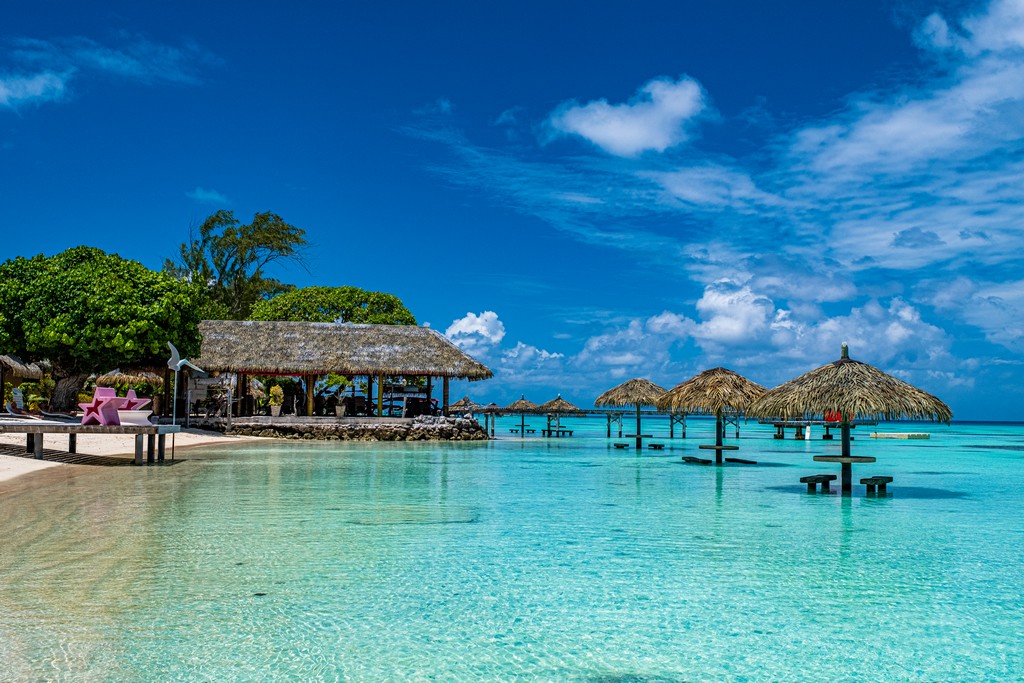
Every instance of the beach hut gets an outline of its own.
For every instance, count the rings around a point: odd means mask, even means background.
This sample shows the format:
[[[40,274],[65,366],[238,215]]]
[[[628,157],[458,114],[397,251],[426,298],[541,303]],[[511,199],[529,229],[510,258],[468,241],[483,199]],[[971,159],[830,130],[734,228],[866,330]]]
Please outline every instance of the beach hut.
[[[839,413],[842,443],[841,456],[815,456],[816,461],[838,461],[842,467],[842,491],[848,494],[852,489],[851,463],[859,461],[872,462],[874,458],[856,458],[851,455],[850,423],[858,419],[875,420],[924,419],[948,423],[953,414],[946,404],[936,397],[865,363],[849,358],[848,345],[842,344],[840,359],[804,374],[773,389],[748,406],[747,413],[760,418],[809,419],[829,413]]]
[[[717,464],[722,464],[722,450],[735,450],[736,446],[723,446],[724,420],[724,412],[728,409],[743,411],[754,401],[766,392],[766,388],[726,368],[720,367],[705,371],[674,387],[657,400],[656,404],[659,409],[680,412],[713,414],[716,418],[716,443],[706,448],[715,450]]]
[[[375,378],[378,386],[377,412],[382,413],[385,377],[426,377],[426,398],[429,402],[433,378],[442,377],[444,383],[442,408],[448,408],[449,379],[483,380],[494,376],[491,370],[467,354],[445,337],[432,328],[409,325],[379,325],[367,324],[205,320],[198,325],[202,338],[201,356],[195,362],[209,372],[239,373],[241,385],[247,375],[286,375],[303,377],[307,388],[307,414],[313,414],[313,378],[330,373],[367,377],[367,399],[371,396]]]
[[[627,381],[601,394],[595,401],[595,407],[615,407],[636,406],[636,449],[640,450],[642,446],[641,413],[641,406],[656,406],[658,399],[666,393],[665,389],[645,379],[634,378]]]
[[[4,412],[2,406],[6,382],[11,381],[14,386],[25,380],[38,380],[43,378],[43,370],[36,363],[25,363],[15,355],[0,355],[0,412]]]
[[[520,435],[525,437],[525,413],[536,413],[538,408],[537,404],[525,399],[525,395],[521,395],[521,399],[515,401],[507,406],[503,411],[510,413],[519,413],[521,417]]]

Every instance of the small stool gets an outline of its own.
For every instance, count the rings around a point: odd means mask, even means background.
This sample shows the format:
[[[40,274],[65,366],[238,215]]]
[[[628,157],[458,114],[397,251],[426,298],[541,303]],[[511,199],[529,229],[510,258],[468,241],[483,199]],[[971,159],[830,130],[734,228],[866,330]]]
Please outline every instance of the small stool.
[[[663,444],[650,444],[649,443],[648,448],[654,450],[664,450],[665,445]]]
[[[682,456],[682,461],[689,464],[711,465],[713,461],[709,459],[704,459],[691,456]]]
[[[893,477],[885,476],[874,476],[872,477],[863,478],[859,481],[866,486],[866,494],[876,494],[876,488],[878,494],[886,494],[886,484],[893,482]]]
[[[831,474],[819,474],[801,477],[799,481],[807,484],[808,489],[808,493],[815,493],[817,485],[821,483],[821,491],[824,493],[830,492],[830,482],[837,479],[837,475]]]
[[[630,444],[626,443],[614,443],[613,446],[617,449],[623,449],[628,448]]]

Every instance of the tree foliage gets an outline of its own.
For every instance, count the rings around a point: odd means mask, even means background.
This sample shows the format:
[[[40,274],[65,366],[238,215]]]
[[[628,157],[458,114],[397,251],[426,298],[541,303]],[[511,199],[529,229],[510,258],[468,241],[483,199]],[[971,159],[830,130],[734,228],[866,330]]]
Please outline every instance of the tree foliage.
[[[51,257],[39,255],[30,259],[19,257],[0,264],[0,353],[9,352],[31,359],[47,358],[53,362],[55,378],[125,366],[163,366],[167,356],[166,342],[171,341],[185,353],[192,354],[199,349],[198,323],[204,299],[202,291],[165,273],[152,271],[139,263],[89,247],[76,247]]]
[[[368,291],[352,286],[337,287],[308,287],[280,294],[270,299],[257,302],[250,311],[250,320],[273,320],[307,322],[339,322],[383,324],[414,325],[418,322],[398,297],[387,293]]]
[[[305,231],[289,224],[279,216],[270,212],[256,213],[251,223],[242,225],[231,211],[220,210],[210,216],[199,226],[198,235],[190,229],[189,242],[181,245],[178,261],[167,259],[163,268],[177,277],[206,286],[211,306],[203,317],[218,319],[245,319],[254,303],[295,288],[265,276],[265,268],[271,263],[282,260],[302,261],[302,252],[306,244]]]

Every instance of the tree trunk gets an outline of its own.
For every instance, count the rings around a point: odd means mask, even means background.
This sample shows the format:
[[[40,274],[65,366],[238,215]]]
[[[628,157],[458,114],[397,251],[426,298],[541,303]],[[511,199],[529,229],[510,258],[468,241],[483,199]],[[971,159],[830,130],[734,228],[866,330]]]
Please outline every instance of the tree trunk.
[[[77,374],[68,377],[64,377],[59,379],[56,384],[51,401],[51,409],[57,411],[68,411],[77,409],[77,395],[82,386],[86,375]]]

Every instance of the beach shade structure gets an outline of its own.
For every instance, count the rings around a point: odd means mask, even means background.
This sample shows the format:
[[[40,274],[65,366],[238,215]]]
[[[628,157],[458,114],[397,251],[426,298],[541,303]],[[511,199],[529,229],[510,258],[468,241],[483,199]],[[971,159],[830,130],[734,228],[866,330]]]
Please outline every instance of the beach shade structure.
[[[0,355],[0,413],[4,412],[3,400],[5,383],[13,378],[15,385],[21,380],[40,380],[43,376],[43,372],[39,365],[34,363],[25,363],[15,355]]]
[[[601,394],[595,401],[595,407],[617,407],[636,406],[636,450],[642,449],[641,406],[656,406],[658,400],[666,393],[665,389],[645,379],[633,378]]]
[[[154,390],[160,390],[163,386],[163,378],[159,375],[151,371],[145,370],[134,370],[123,372],[120,370],[114,370],[105,374],[96,377],[95,382],[96,386],[104,387],[125,388],[130,388],[134,385],[140,385],[147,384]]]
[[[525,395],[521,395],[521,399],[515,401],[507,406],[503,411],[510,413],[519,413],[521,417],[520,435],[525,436],[525,413],[536,413],[538,410],[538,405],[530,401],[525,399]]]
[[[581,409],[565,399],[563,399],[559,393],[556,398],[537,406],[536,412],[540,413],[544,413],[555,416],[555,432],[560,435],[560,416],[566,414],[582,413]],[[548,427],[548,436],[551,436],[550,421]]]
[[[851,456],[850,433],[851,423],[858,419],[871,420],[925,419],[949,424],[952,416],[950,408],[938,398],[870,365],[850,358],[847,344],[842,344],[841,359],[818,368],[776,387],[748,406],[747,413],[760,418],[808,419],[830,413],[839,415],[842,438],[841,456],[837,459],[830,456],[817,456],[816,459],[827,458],[840,461],[842,467],[842,492],[849,493],[852,489],[851,463],[857,459]]]
[[[716,416],[716,444],[707,448],[716,450],[716,464],[722,464],[722,450],[736,448],[723,446],[724,420],[724,413],[727,409],[745,411],[751,403],[763,395],[768,389],[726,368],[718,367],[703,372],[674,387],[657,400],[656,405],[659,409],[675,412],[712,414]]]
[[[456,414],[461,415],[467,413],[479,412],[482,408],[474,402],[467,395],[448,406],[449,414]]]

